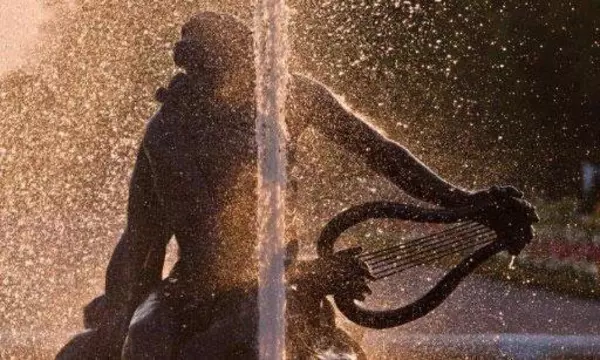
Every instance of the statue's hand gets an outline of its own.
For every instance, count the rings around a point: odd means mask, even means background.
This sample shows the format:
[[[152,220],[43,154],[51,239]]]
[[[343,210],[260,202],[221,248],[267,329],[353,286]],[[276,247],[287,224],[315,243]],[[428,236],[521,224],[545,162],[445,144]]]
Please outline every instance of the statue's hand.
[[[327,294],[342,295],[346,297],[363,301],[366,294],[371,294],[371,291],[366,282],[374,279],[365,263],[356,257],[363,251],[360,247],[356,247],[345,250],[336,253],[328,259],[324,260],[329,262],[327,265],[330,269],[325,283],[327,287]]]
[[[359,248],[352,248],[338,252],[331,256],[326,258],[319,258],[314,260],[301,262],[294,266],[293,270],[299,289],[309,292],[311,296],[321,298],[328,295],[341,295],[362,301],[365,299],[366,294],[371,294],[371,291],[366,282],[373,278],[365,264],[356,257],[363,250]]]
[[[507,250],[510,255],[517,256],[526,245],[533,240],[534,232],[533,224],[539,222],[539,217],[534,206],[524,199],[518,198],[511,198],[504,201],[502,208],[503,214],[498,216],[505,227],[506,231],[504,235],[508,245]]]
[[[471,195],[469,200],[472,205],[479,206],[485,205],[497,202],[503,199],[507,199],[511,198],[522,199],[524,196],[523,192],[512,186],[499,186],[495,185],[488,189],[476,192]]]
[[[482,222],[493,228],[499,235],[507,241],[507,249],[511,255],[517,255],[523,248],[527,244],[532,240],[534,233],[533,224],[539,221],[538,215],[534,206],[523,198],[523,193],[512,186],[494,186],[487,190],[481,191],[473,194],[473,205],[482,207],[483,211],[482,218]]]

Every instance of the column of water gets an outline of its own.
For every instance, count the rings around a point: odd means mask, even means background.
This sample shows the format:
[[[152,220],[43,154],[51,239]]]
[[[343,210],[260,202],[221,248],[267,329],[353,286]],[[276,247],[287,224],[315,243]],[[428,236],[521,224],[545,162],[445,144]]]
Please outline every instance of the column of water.
[[[255,31],[255,63],[257,75],[255,92],[257,104],[256,132],[258,148],[258,234],[259,292],[258,296],[260,317],[259,324],[259,346],[261,359],[283,359],[285,355],[285,319],[284,256],[285,211],[286,159],[284,109],[287,77],[286,58],[287,52],[285,0],[257,0],[254,19]]]

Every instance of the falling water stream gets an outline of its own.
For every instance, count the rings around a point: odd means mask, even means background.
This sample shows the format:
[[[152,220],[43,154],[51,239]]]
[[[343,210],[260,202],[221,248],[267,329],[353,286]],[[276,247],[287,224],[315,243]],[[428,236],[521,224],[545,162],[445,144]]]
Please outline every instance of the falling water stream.
[[[259,292],[258,296],[260,317],[259,324],[259,346],[261,359],[280,359],[284,357],[285,335],[284,241],[285,225],[284,221],[286,176],[286,156],[284,106],[287,77],[286,60],[287,48],[286,35],[285,2],[281,0],[259,0],[256,5],[255,16],[255,63],[257,75],[256,84],[257,113],[256,122],[256,133],[258,148],[258,234]]]

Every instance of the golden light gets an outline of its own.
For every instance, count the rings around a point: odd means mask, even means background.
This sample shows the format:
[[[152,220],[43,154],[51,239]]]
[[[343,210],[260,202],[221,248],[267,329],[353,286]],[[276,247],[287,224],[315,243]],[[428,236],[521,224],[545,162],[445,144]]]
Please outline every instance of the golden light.
[[[19,67],[27,63],[40,38],[40,25],[49,18],[50,14],[44,6],[39,0],[2,0],[0,3],[0,74]]]

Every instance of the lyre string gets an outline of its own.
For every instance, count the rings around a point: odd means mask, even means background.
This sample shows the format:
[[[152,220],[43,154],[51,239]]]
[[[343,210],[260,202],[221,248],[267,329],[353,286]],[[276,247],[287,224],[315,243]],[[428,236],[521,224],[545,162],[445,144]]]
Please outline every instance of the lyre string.
[[[401,243],[396,245],[374,251],[361,253],[359,256],[360,259],[364,261],[396,250],[415,245],[419,245],[432,239],[445,236],[458,232],[462,231],[467,228],[474,227],[482,227],[483,225],[476,223],[469,222],[471,223],[464,223],[445,230],[437,233],[432,234],[417,238],[405,243]]]
[[[457,237],[441,240],[425,247],[412,251],[409,253],[399,254],[393,258],[385,259],[385,261],[380,261],[376,262],[364,261],[372,270],[384,268],[399,261],[406,261],[414,258],[418,258],[424,254],[435,253],[453,247],[462,246],[463,243],[467,244],[471,241],[489,235],[489,231],[487,232],[480,232],[468,237]]]
[[[432,247],[435,247],[447,241],[466,239],[473,236],[478,236],[490,230],[488,228],[481,226],[479,227],[466,227],[462,228],[458,231],[433,234],[427,237],[427,241],[422,241],[423,238],[403,244],[402,247],[395,246],[388,248],[391,251],[380,251],[380,254],[365,259],[361,257],[360,259],[368,263],[373,266],[378,264],[397,259],[400,255],[404,256],[416,252],[427,250]]]
[[[496,239],[496,234],[488,233],[486,237],[477,237],[478,241],[470,244],[468,243],[462,244],[462,246],[456,247],[453,246],[445,249],[446,251],[430,253],[418,259],[414,259],[404,263],[398,263],[381,271],[379,271],[372,273],[375,280],[380,280],[414,267],[435,261],[452,254],[460,252],[464,250],[486,244]]]
[[[422,263],[409,264],[405,266],[400,266],[392,268],[387,271],[382,272],[374,274],[375,280],[381,280],[397,274],[415,267],[423,265],[427,263],[433,262],[451,254],[451,252],[426,259],[423,260]],[[462,250],[472,247],[489,243],[488,241],[483,241],[479,244],[469,245],[465,246]]]
[[[423,264],[428,257],[444,254],[444,255],[449,255],[455,252],[459,252],[472,246],[477,246],[476,244],[480,241],[489,239],[489,233],[484,236],[480,236],[476,238],[471,238],[472,241],[468,242],[462,241],[455,241],[445,244],[434,249],[419,252],[418,254],[402,257],[397,259],[375,267],[368,266],[372,272],[378,272],[380,273],[399,266],[403,266],[407,264]]]

